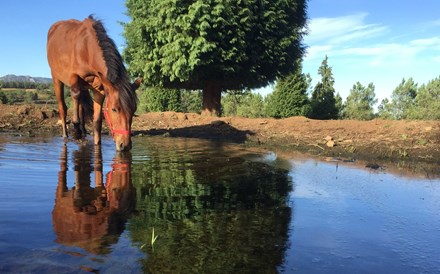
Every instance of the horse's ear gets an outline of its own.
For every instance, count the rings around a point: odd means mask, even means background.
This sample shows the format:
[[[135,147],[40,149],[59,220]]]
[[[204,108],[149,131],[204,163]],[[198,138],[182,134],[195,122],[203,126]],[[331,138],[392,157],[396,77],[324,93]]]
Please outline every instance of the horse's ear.
[[[142,82],[142,78],[138,77],[140,78],[138,78],[131,84],[133,92],[134,91],[137,89],[138,89]]]

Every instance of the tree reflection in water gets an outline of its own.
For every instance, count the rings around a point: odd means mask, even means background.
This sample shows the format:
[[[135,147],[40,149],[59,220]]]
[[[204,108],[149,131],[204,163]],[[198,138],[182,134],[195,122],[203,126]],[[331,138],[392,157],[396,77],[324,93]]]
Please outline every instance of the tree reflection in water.
[[[135,194],[131,179],[131,157],[130,153],[117,154],[112,163],[112,170],[106,174],[106,183],[103,182],[103,173],[101,148],[82,145],[78,150],[73,151],[74,185],[70,190],[68,186],[67,174],[68,168],[68,155],[67,146],[63,147],[60,163],[60,168],[54,208],[52,214],[53,226],[56,236],[56,242],[66,245],[80,247],[94,254],[106,254],[110,252],[110,245],[116,242],[124,229],[127,220],[135,207]],[[91,185],[91,176],[94,172],[94,186]]]
[[[288,203],[288,194],[293,188],[287,169],[280,169],[263,162],[249,160],[249,154],[218,143],[176,139],[167,142],[162,138],[138,139],[131,154],[117,154],[112,163],[112,170],[104,178],[101,150],[88,146],[81,146],[71,154],[73,158],[73,187],[68,188],[67,179],[69,164],[67,146],[62,151],[55,205],[53,211],[53,224],[57,242],[67,246],[79,247],[93,254],[107,254],[111,252],[111,245],[117,242],[123,230],[127,226],[129,239],[147,255],[140,262],[145,272],[160,273],[273,273],[282,264],[288,241],[288,229],[292,213]],[[151,242],[153,228],[158,237],[153,249]],[[93,184],[91,178],[93,172],[94,176]]]
[[[288,194],[291,190],[292,184],[287,170],[278,169],[264,163],[249,161],[239,155],[234,156],[233,152],[223,151],[221,147],[213,149],[206,148],[203,153],[189,151],[178,143],[172,148],[167,148],[158,142],[144,143],[144,153],[150,155],[149,160],[133,163],[133,182],[137,195],[137,214],[130,219],[128,226],[130,237],[141,246],[148,256],[142,261],[145,272],[160,273],[267,273],[277,272],[277,267],[281,266],[288,241],[288,227],[291,216],[291,209],[288,205]],[[158,237],[153,250],[151,244],[152,228]]]

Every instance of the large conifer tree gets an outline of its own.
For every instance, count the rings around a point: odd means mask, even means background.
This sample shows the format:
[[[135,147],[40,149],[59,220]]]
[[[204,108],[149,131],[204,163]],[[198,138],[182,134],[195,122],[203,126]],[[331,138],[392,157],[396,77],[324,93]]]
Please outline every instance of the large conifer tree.
[[[310,76],[303,73],[300,63],[298,61],[298,66],[294,73],[292,73],[287,76],[278,79],[274,92],[268,96],[267,103],[267,112],[269,116],[277,118],[284,118],[294,116],[307,116],[310,114],[311,108],[307,93],[310,85],[311,80]]]
[[[143,1],[127,0],[128,15],[133,19],[124,25],[124,33],[127,44],[123,54],[131,72],[143,76],[145,84],[149,85],[203,90],[203,107],[205,114],[220,115],[221,90],[232,89],[258,88],[274,82],[276,78],[293,72],[295,61],[303,56],[304,48],[302,43],[306,22],[306,0],[230,0],[147,0]]]
[[[312,113],[311,117],[317,119],[321,119],[325,120],[332,119],[337,119],[339,111],[336,106],[336,102],[334,84],[335,81],[333,77],[332,68],[328,64],[328,57],[326,56],[319,68],[318,72],[321,77],[321,81],[317,83],[312,94],[311,102],[312,106]]]

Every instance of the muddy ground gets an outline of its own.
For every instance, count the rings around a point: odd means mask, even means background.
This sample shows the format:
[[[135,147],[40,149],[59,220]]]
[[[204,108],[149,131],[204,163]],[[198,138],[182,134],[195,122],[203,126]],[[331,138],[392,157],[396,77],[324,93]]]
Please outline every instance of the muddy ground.
[[[364,161],[369,168],[382,168],[388,165],[397,165],[424,170],[428,173],[440,174],[440,121],[398,121],[380,120],[364,121],[342,120],[321,121],[308,119],[304,117],[293,117],[285,119],[271,119],[267,118],[253,119],[237,117],[207,117],[192,113],[164,112],[166,113],[149,113],[140,115],[134,118],[133,125],[134,135],[160,135],[172,137],[185,137],[223,140],[261,148],[274,150],[280,153],[288,153],[298,151],[320,156],[347,161]],[[0,104],[0,133],[14,134],[31,136],[40,135],[51,135],[56,136],[61,134],[58,113],[55,106],[27,105],[13,106]]]

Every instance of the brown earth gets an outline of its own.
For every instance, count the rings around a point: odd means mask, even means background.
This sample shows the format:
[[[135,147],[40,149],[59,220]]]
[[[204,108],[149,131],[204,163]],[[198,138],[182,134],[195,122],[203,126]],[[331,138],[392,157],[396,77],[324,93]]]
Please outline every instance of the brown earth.
[[[237,117],[209,117],[191,113],[163,112],[165,113],[147,113],[134,118],[133,129],[135,135],[160,135],[174,137],[183,137],[221,140],[244,144],[249,146],[275,150],[281,153],[287,153],[297,151],[306,152],[310,154],[347,160],[364,160],[372,169],[392,164],[426,168],[428,173],[440,174],[440,121],[405,121],[374,120],[370,121],[336,120],[323,121],[308,119],[304,117],[293,117],[285,119],[274,119],[266,118],[252,119]],[[61,131],[58,114],[55,106],[22,105],[18,106],[0,105],[0,132],[23,135],[59,135]]]

